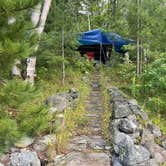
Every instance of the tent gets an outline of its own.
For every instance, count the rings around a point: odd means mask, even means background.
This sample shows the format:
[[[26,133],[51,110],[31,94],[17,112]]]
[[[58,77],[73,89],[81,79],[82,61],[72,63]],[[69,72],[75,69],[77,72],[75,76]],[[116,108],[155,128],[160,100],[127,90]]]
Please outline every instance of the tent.
[[[108,60],[109,60],[109,55],[107,53],[110,48],[112,48],[113,43],[112,42],[109,38],[107,34],[99,29],[95,29],[95,30],[88,31],[81,34],[78,41],[79,41],[79,45],[80,44],[77,50],[81,52],[80,53],[94,52],[95,54],[94,59],[104,63]]]
[[[110,54],[108,58],[107,54],[108,55],[107,53],[114,47],[115,51],[123,54],[129,50],[123,50],[123,45],[128,45],[128,44],[133,42],[133,40],[127,40],[122,38],[122,37],[115,33],[111,32],[108,33],[103,31],[99,29],[94,29],[96,30],[92,30],[85,32],[84,32],[80,35],[78,40],[80,45],[79,46],[77,50],[81,52],[87,52],[91,51],[95,52],[96,56],[95,57],[96,59],[104,62],[105,60],[109,60]]]
[[[124,53],[128,51],[129,50],[124,50],[122,47],[125,45],[127,45],[131,43],[135,43],[135,41],[131,39],[124,39],[119,35],[115,33],[111,32],[106,34],[108,35],[108,36],[111,41],[112,41],[115,51],[119,53]]]
[[[79,43],[82,45],[101,45],[99,44],[106,45],[111,45],[113,44],[111,40],[110,40],[108,35],[104,32],[99,29],[94,29],[96,30],[92,30],[87,32],[82,33],[79,39]]]

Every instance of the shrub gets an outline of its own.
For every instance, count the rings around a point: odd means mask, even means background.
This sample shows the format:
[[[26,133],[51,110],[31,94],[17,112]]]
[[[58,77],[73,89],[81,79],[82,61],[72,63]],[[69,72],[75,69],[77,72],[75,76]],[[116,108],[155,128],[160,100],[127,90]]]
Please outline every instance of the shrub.
[[[51,119],[51,115],[47,107],[43,105],[42,106],[34,105],[29,105],[26,109],[20,112],[19,113],[17,116],[17,121],[19,125],[19,128],[20,132],[24,133],[30,136],[34,136],[46,131],[47,131],[48,127],[49,127],[49,123]]]
[[[2,151],[7,150],[7,148],[15,142],[20,136],[17,125],[16,121],[8,118],[6,117],[2,117],[4,118],[0,118],[0,152],[4,152]]]
[[[35,86],[31,86],[31,85],[25,82],[17,80],[11,80],[13,81],[8,81],[0,90],[0,97],[1,105],[8,107],[15,108],[17,108],[24,103],[26,103],[32,100],[38,96],[39,96],[39,91]]]

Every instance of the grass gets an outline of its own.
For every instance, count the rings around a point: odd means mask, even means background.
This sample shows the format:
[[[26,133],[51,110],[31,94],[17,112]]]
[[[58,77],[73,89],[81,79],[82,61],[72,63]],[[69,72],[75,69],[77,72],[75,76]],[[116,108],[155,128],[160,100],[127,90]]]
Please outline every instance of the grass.
[[[88,94],[89,90],[87,86],[81,88],[82,90],[82,95],[79,99],[79,101],[78,101],[73,109],[69,109],[65,110],[64,116],[61,128],[60,129],[56,134],[57,142],[57,152],[60,153],[65,153],[67,145],[72,136],[77,134],[77,130],[82,130],[87,123],[87,117],[85,116],[86,112],[85,105],[84,106],[84,101]]]
[[[101,68],[100,70],[101,74],[101,82],[100,82],[102,86],[101,89],[102,87],[102,102],[104,110],[104,112],[102,116],[102,124],[101,122],[102,133],[104,137],[107,141],[110,141],[111,137],[110,136],[110,132],[109,128],[111,115],[110,98],[110,97],[107,90],[108,88],[108,82],[107,77],[104,76],[104,72]]]
[[[85,74],[77,70],[69,69],[66,73],[65,85],[62,85],[61,79],[61,75],[59,74],[52,78],[48,80],[42,79],[43,78],[38,79],[33,87],[27,85],[21,81],[10,80],[8,84],[1,85],[0,94],[0,100],[2,101],[0,104],[0,126],[2,125],[1,129],[0,140],[0,152],[3,152],[9,148],[14,144],[15,140],[17,140],[24,135],[37,136],[46,134],[50,132],[56,132],[56,126],[49,125],[52,118],[48,112],[48,108],[44,104],[47,97],[59,92],[67,91],[71,88],[74,88],[78,90],[80,94],[80,101],[83,101],[85,96],[88,94],[88,86],[81,79]],[[68,129],[72,134],[72,130],[83,122],[82,116],[78,118],[78,114],[82,115],[83,109],[80,104],[76,104],[75,111],[73,110],[66,111],[64,117]],[[59,139],[64,138],[67,140],[71,133],[67,132],[65,127],[59,136]],[[50,149],[53,145],[50,145]],[[60,147],[61,143],[60,144],[58,147]],[[5,117],[5,121],[3,120]]]
[[[81,78],[86,75],[79,73],[81,72],[74,71],[76,72],[69,71],[68,72],[66,76],[65,85],[63,86],[53,86],[56,85],[60,85],[61,81],[60,80],[56,78],[51,85],[51,86],[47,84],[44,85],[44,89],[45,89],[49,88],[49,92],[46,93],[45,96],[50,96],[53,91],[53,87],[54,88],[54,92],[58,92],[65,91],[73,87],[78,90],[79,94],[79,98],[74,104],[73,108],[69,108],[64,111],[64,114],[56,114],[54,118],[55,118],[56,123],[52,126],[50,131],[54,133],[57,140],[56,145],[54,145],[56,149],[57,153],[65,153],[67,149],[66,148],[68,143],[72,136],[77,134],[77,131],[79,134],[81,130],[82,133],[84,129],[84,125],[88,123],[87,122],[86,116],[84,116],[86,112],[84,102],[88,95],[89,95],[90,89],[89,84],[85,83]],[[49,147],[51,152],[51,150],[53,145]]]
[[[135,98],[138,102],[148,114],[152,122],[158,126],[159,126],[163,133],[164,134],[166,134],[166,120],[165,116],[166,114],[163,110],[163,107],[165,110],[165,107],[162,106],[166,104],[166,103],[164,99],[163,100],[164,92],[161,92],[159,97],[158,95],[157,99],[155,96],[150,96],[152,95],[147,92],[146,93],[140,92],[140,88],[142,91],[141,87],[139,87],[141,84],[141,82],[138,82],[138,80],[134,73],[135,73],[135,66],[132,64],[127,65],[123,64],[119,65],[118,65],[111,67],[107,68],[109,67],[103,69],[105,80],[107,81],[107,85],[115,86],[122,90],[123,92],[132,98]],[[154,100],[149,100],[152,99]]]

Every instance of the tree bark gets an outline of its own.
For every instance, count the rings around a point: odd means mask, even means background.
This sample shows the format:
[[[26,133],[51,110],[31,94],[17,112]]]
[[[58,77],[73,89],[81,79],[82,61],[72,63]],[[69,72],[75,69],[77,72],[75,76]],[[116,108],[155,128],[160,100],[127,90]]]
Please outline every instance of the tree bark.
[[[138,12],[139,8],[139,0],[136,1],[137,5],[137,71],[136,72],[138,76],[140,73],[140,41],[139,34],[140,26],[139,11]]]
[[[64,86],[65,82],[65,61],[64,63],[65,58],[64,47],[64,28],[62,28],[62,61],[63,59],[62,66],[62,83]]]
[[[117,0],[113,0],[113,7],[112,14],[114,18],[116,15],[117,4]]]
[[[41,35],[44,30],[45,25],[46,21],[48,15],[52,0],[44,0],[43,7],[41,3],[40,3],[37,5],[35,7],[32,12],[31,19],[33,26],[37,28],[35,28],[35,33],[37,33],[39,37],[39,41]],[[34,84],[34,81],[36,76],[35,72],[36,68],[35,70],[36,62],[36,56],[32,57],[27,58],[27,71],[26,69],[27,74],[26,81],[32,84]],[[37,44],[35,49],[35,53],[38,49],[39,44]]]

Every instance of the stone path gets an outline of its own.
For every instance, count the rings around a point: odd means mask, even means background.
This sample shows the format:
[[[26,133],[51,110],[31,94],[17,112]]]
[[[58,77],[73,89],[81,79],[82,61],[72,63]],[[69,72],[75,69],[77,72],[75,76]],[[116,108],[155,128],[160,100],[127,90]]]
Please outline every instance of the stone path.
[[[76,136],[71,140],[69,145],[68,146],[69,153],[65,155],[61,155],[57,156],[55,160],[56,166],[110,166],[110,155],[109,151],[111,147],[107,145],[106,141],[102,138],[101,131],[100,122],[101,124],[101,116],[103,113],[100,88],[99,81],[99,75],[95,74],[93,79],[92,82],[92,90],[90,94],[89,99],[85,102],[87,106],[87,113],[86,115],[88,119],[88,122],[86,127],[89,131],[88,133],[90,134]]]

